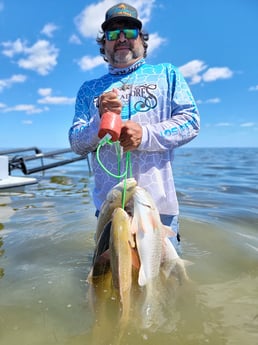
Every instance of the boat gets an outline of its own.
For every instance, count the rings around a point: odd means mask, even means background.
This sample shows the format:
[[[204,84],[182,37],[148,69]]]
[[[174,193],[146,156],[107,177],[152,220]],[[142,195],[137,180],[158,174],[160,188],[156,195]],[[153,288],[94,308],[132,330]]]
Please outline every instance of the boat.
[[[26,148],[21,148],[5,150],[0,151],[0,192],[10,190],[17,191],[23,190],[25,186],[38,183],[38,179],[35,177],[29,177],[24,175],[28,175],[67,164],[69,164],[81,160],[86,159],[90,174],[91,170],[88,155],[83,156],[75,155],[70,148],[56,150],[52,151],[44,152],[37,147],[28,147]],[[17,176],[12,175],[14,170],[18,170],[23,173],[23,177],[21,174]],[[40,164],[36,166],[32,164],[39,160]],[[64,158],[68,153],[68,157]]]
[[[35,184],[38,182],[36,178],[32,177],[17,176],[13,176],[9,175],[9,161],[8,156],[1,155],[0,158],[0,191],[12,189],[17,189],[22,190],[26,185]]]
[[[38,181],[37,179],[32,177],[14,176],[9,176],[3,179],[0,178],[0,192],[12,189],[10,190],[20,191],[24,190],[24,188],[25,186],[38,183]]]

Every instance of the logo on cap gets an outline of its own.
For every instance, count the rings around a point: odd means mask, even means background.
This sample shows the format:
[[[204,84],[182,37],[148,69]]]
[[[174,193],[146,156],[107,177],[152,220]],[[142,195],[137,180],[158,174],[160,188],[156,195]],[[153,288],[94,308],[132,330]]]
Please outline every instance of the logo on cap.
[[[103,30],[112,22],[120,19],[125,19],[127,18],[131,20],[135,23],[137,27],[141,29],[142,25],[141,21],[138,19],[138,15],[137,10],[133,7],[129,5],[124,3],[120,3],[112,7],[106,12],[105,21],[102,25]]]

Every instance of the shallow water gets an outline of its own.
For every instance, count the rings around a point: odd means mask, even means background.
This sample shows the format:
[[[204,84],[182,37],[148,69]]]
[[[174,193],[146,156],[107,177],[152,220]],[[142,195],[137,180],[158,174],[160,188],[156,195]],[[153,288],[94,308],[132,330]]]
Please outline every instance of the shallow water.
[[[187,345],[204,344],[251,345],[258,344],[258,179],[257,175],[258,161],[258,149],[178,149],[174,165],[174,171],[181,211],[180,227],[182,236],[183,258],[192,262],[186,267],[192,282],[175,289],[167,300],[168,307],[165,313],[165,323],[158,329],[147,331],[139,327],[139,316],[134,314],[120,344],[174,344]],[[0,345],[24,344],[29,345],[46,345],[59,344],[70,345],[95,344],[97,340],[92,338],[93,316],[87,295],[89,286],[86,282],[92,259],[96,221],[90,193],[93,181],[86,172],[87,164],[82,161],[47,171],[38,184],[27,187],[23,193],[0,193]],[[114,315],[110,317],[99,331],[101,342],[106,345],[115,343],[115,337],[117,332]]]

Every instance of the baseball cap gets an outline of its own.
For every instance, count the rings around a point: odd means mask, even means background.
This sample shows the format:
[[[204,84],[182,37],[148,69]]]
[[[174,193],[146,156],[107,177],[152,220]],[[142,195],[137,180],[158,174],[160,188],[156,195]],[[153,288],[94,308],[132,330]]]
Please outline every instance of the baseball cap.
[[[120,3],[116,5],[107,10],[105,17],[105,20],[102,25],[102,28],[104,32],[110,24],[115,22],[118,21],[122,21],[124,20],[129,21],[135,24],[137,28],[141,29],[142,28],[142,24],[140,20],[138,18],[138,14],[136,9],[132,6],[125,3]]]

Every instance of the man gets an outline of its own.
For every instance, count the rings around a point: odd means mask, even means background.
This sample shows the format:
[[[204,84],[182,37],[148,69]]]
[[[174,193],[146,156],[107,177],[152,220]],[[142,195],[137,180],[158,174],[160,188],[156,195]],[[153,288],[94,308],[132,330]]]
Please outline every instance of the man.
[[[179,211],[172,169],[172,163],[174,155],[174,149],[187,143],[198,135],[200,124],[198,110],[188,86],[178,69],[170,64],[149,65],[144,61],[147,54],[147,46],[148,35],[142,31],[142,24],[138,17],[137,10],[128,4],[120,3],[110,8],[106,13],[105,20],[102,25],[103,34],[97,38],[101,53],[108,64],[109,70],[107,74],[95,80],[86,81],[79,90],[76,101],[74,121],[69,133],[71,147],[76,153],[81,154],[92,152],[92,164],[95,177],[95,187],[93,193],[94,202],[98,212],[109,190],[120,181],[105,172],[96,159],[96,149],[99,143],[98,133],[101,117],[107,110],[122,117],[123,124],[119,140],[124,152],[131,151],[132,172],[139,185],[149,191],[154,199],[160,213],[162,222],[166,225],[170,225],[178,234],[178,217]],[[101,150],[102,161],[106,168],[113,173],[117,175],[117,154],[116,145],[105,145]],[[179,236],[171,239],[177,250]],[[123,171],[125,160],[125,155],[120,163]]]

